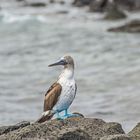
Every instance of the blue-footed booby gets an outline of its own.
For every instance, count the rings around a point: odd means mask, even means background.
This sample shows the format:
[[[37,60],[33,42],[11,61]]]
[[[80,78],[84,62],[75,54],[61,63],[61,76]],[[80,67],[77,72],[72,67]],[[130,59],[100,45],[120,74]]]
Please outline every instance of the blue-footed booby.
[[[68,114],[68,109],[69,107],[72,103],[74,99],[76,94],[77,88],[74,77],[74,61],[72,57],[70,56],[64,56],[57,62],[49,65],[49,67],[61,65],[64,67],[57,81],[50,87],[45,95],[44,104],[44,111],[42,116],[36,121],[40,123],[41,123],[46,121],[52,118],[54,114],[56,114],[58,119],[63,119],[74,116],[78,116],[75,114]],[[61,112],[64,111],[64,116],[60,116],[59,112],[60,113]]]

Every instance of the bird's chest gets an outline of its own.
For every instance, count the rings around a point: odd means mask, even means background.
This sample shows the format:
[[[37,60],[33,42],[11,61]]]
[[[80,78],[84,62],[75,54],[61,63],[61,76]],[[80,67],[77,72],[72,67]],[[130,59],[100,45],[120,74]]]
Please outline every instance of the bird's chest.
[[[75,81],[73,80],[62,80],[64,81],[59,81],[60,85],[61,83],[62,89],[61,94],[59,98],[58,103],[56,105],[57,110],[62,110],[69,107],[73,100],[74,100],[76,92],[74,91],[76,90],[75,87],[76,89],[75,85]]]
[[[62,96],[68,96],[69,94],[73,94],[73,93],[75,90],[75,82],[73,81],[63,81],[65,82],[61,82],[62,90]]]
[[[64,100],[69,103],[70,102],[72,102],[75,96],[75,81],[73,80],[74,81],[68,80],[63,80],[65,81],[61,82],[62,90],[60,97],[60,100],[63,100],[64,103]]]

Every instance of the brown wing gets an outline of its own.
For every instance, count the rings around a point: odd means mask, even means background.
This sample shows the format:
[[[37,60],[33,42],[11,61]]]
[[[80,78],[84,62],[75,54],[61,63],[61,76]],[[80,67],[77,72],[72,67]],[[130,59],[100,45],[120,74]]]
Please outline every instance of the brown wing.
[[[60,84],[58,83],[54,83],[49,89],[45,95],[44,106],[44,111],[52,110],[52,109],[57,102],[59,97],[61,93],[62,88]]]

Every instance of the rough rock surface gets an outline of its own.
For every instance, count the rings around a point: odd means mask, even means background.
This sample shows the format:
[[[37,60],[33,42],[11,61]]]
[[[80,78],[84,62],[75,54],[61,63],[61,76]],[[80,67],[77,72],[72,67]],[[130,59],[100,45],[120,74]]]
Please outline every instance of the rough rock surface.
[[[108,31],[119,32],[123,32],[136,33],[140,33],[140,20],[134,20],[130,22],[125,24],[126,25],[119,26],[121,27],[116,27],[108,29]]]
[[[101,138],[100,140],[134,140],[132,137],[128,136],[125,134],[119,134],[117,135],[112,135],[106,136]]]
[[[130,131],[128,135],[130,136],[135,140],[140,140],[140,123],[138,123],[135,128],[131,131]]]
[[[103,137],[111,135],[125,134],[120,124],[112,122],[108,123],[100,119],[86,118],[78,117],[74,117],[76,118],[70,118],[63,120],[52,120],[41,124],[37,123],[31,124],[21,128],[17,129],[13,131],[10,131],[7,133],[0,135],[0,140],[13,140],[30,139],[28,138],[37,139],[56,140],[100,140],[102,137],[102,140],[104,140]],[[116,139],[108,139],[109,140],[116,140]],[[122,139],[123,140],[130,140],[128,139]],[[118,140],[122,140],[121,139],[117,139]]]
[[[0,135],[5,134],[11,131],[18,130],[16,129],[22,128],[26,126],[30,125],[30,122],[26,121],[22,121],[24,122],[21,122],[15,125],[11,126],[4,126],[0,127]]]
[[[0,127],[0,140],[22,140],[20,139],[27,140],[31,139],[38,140],[140,140],[140,123],[138,123],[134,129],[127,134],[125,134],[120,124],[119,123],[111,122],[108,123],[100,119],[92,118],[84,118],[81,114],[81,117],[70,118],[63,120],[51,120],[41,124],[40,123],[36,123],[30,124],[30,122],[24,121],[15,125],[11,126],[6,126]]]

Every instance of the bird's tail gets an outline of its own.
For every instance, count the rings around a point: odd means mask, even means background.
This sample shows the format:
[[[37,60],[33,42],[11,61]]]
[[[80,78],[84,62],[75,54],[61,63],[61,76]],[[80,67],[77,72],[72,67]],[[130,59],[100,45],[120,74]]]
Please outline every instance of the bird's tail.
[[[40,118],[35,122],[37,123],[42,123],[51,119],[55,113],[53,111],[49,110],[45,112],[44,112]]]

